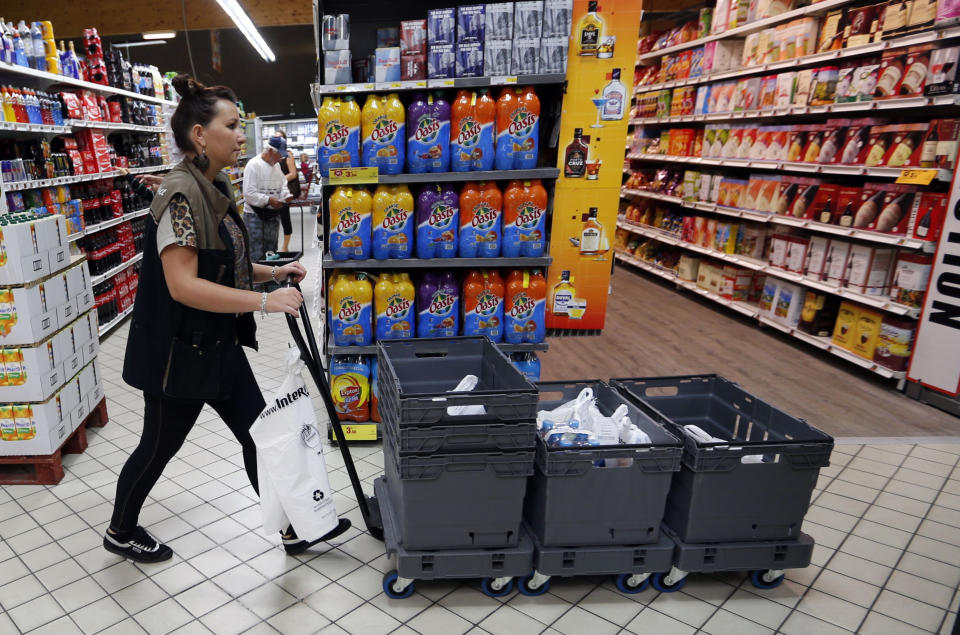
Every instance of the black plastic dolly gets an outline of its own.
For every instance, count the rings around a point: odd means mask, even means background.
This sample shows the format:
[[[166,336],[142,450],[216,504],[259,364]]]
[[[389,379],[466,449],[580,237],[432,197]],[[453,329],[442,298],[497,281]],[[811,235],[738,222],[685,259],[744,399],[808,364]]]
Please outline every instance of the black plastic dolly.
[[[650,576],[669,570],[674,562],[675,543],[661,532],[657,543],[629,546],[542,547],[534,533],[525,528],[534,543],[533,573],[518,581],[518,589],[523,595],[536,596],[547,592],[552,577],[562,577],[588,575],[613,575],[615,585],[621,592],[629,594],[640,593],[648,587]]]
[[[681,540],[664,524],[661,532],[676,544],[674,563],[668,572],[653,574],[651,584],[660,592],[674,592],[683,587],[690,572],[704,573],[726,571],[749,571],[752,584],[759,589],[771,589],[780,585],[784,578],[784,569],[803,568],[810,564],[815,541],[808,535],[801,532],[798,538],[791,540],[709,543],[687,543]]]
[[[286,313],[287,322],[302,359],[309,370],[319,390],[329,419],[337,440],[340,451],[366,526],[371,536],[382,541],[384,535],[380,509],[376,498],[367,496],[363,491],[344,432],[336,412],[329,385],[320,362],[321,358],[305,303],[300,308],[300,318],[306,335],[305,339],[297,319]],[[294,284],[294,288],[300,289],[299,285]]]
[[[407,550],[402,546],[384,477],[375,480],[375,498],[380,501],[380,512],[383,520],[384,538],[387,554],[395,558],[396,568],[383,575],[382,591],[390,598],[403,599],[413,595],[415,580],[458,579],[481,579],[481,591],[491,597],[499,597],[507,595],[513,590],[514,578],[528,575],[531,571],[534,551],[533,543],[526,531],[521,530],[518,546],[503,549],[489,548],[464,549],[429,551],[425,550]]]

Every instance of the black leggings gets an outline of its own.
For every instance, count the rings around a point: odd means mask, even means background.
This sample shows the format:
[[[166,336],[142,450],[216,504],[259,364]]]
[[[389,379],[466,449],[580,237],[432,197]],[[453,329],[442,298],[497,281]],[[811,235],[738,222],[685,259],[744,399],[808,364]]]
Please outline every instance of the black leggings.
[[[200,400],[178,400],[144,392],[145,405],[143,430],[139,444],[129,457],[119,476],[114,508],[110,528],[118,533],[136,529],[141,509],[149,493],[158,480],[167,464],[181,447],[203,408],[205,402]],[[245,355],[241,351],[231,397],[209,403],[223,420],[242,446],[244,466],[254,490],[258,492],[256,449],[249,430],[266,405]]]
[[[279,216],[284,236],[292,235],[293,229],[292,230],[291,211],[289,205],[284,205],[280,210]]]

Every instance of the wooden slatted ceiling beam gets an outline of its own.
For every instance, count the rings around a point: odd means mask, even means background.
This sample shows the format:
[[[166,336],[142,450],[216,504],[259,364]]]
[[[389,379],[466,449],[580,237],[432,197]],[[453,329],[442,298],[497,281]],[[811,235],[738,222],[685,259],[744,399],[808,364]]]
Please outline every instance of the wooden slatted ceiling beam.
[[[2,5],[2,16],[6,21],[24,19],[53,21],[55,36],[60,40],[81,37],[85,28],[96,27],[101,35],[133,34],[157,30],[183,30],[181,0],[83,0],[79,1],[55,0],[3,0]],[[312,0],[238,0],[257,27],[312,24]],[[187,25],[189,29],[233,28],[234,24],[214,0],[185,0]]]

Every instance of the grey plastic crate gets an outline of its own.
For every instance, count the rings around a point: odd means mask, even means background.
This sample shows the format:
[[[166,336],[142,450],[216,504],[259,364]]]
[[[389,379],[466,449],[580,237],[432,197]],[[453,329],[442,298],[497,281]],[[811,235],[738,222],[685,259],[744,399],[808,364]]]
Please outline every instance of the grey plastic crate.
[[[433,424],[460,425],[496,422],[532,421],[536,419],[537,390],[487,337],[455,337],[389,341],[378,342],[379,404],[381,418],[402,430],[407,426]],[[485,415],[454,416],[447,413],[447,407],[484,405]],[[476,389],[468,392],[450,393],[466,375],[476,375],[479,380]]]
[[[599,381],[539,383],[540,399],[538,410],[551,410],[577,397],[584,388],[591,387],[601,413],[608,416],[622,404],[627,404],[630,420],[650,436],[651,444],[604,446],[581,448],[549,448],[538,436],[535,472],[530,482],[524,509],[524,517],[541,544],[549,546],[634,545],[657,542],[672,474],[680,468],[681,442],[606,384]],[[632,465],[623,467],[600,466],[610,459],[632,459]]]
[[[517,545],[527,481],[533,470],[534,452],[440,454],[428,456],[399,456],[389,435],[385,435],[383,452],[385,467],[384,471],[392,506],[396,513],[401,544],[408,549],[427,550],[473,548],[503,548]]]
[[[683,541],[666,526],[663,533],[676,543],[675,564],[679,569],[690,572],[745,571],[769,569],[776,570],[803,568],[810,564],[815,541],[808,535],[800,532],[796,539],[790,540],[758,541],[723,543],[691,543]]]
[[[533,531],[528,528],[534,543],[534,568],[541,574],[552,576],[608,575],[649,573],[669,571],[674,561],[675,543],[662,533],[656,542],[650,544],[627,546],[609,545],[599,546],[551,547],[542,545]]]
[[[493,452],[523,450],[530,450],[534,448],[537,434],[535,422],[493,422],[465,424],[406,426],[396,426],[394,422],[383,417],[383,429],[389,434],[400,455],[457,452]]]
[[[834,439],[802,420],[791,416],[748,393],[737,385],[716,375],[685,376],[610,380],[612,385],[652,417],[670,426],[684,441],[682,468],[674,477],[663,521],[684,541],[698,543],[769,540],[792,540],[798,537],[821,467],[828,466]],[[729,443],[700,443],[687,434],[681,426],[695,424],[714,437],[730,439]],[[762,454],[761,463],[742,463],[743,457]]]
[[[412,549],[401,543],[401,532],[398,511],[393,507],[387,484],[383,476],[374,482],[375,495],[379,503],[384,525],[384,536],[387,554],[396,554],[396,567],[400,577],[421,580],[456,578],[517,577],[530,574],[534,551],[532,539],[521,529],[516,547],[502,549],[487,549],[477,548],[440,551]]]

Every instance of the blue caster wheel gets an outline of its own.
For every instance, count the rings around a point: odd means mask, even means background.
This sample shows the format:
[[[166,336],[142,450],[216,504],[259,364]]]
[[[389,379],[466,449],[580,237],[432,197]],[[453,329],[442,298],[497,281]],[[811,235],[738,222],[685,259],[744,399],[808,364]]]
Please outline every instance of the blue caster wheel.
[[[513,589],[513,581],[512,579],[501,587],[500,589],[494,589],[492,585],[495,578],[484,578],[481,582],[481,589],[484,594],[490,597],[502,597],[508,595]]]
[[[765,577],[768,572],[767,570],[753,570],[750,575],[751,582],[756,588],[763,589],[772,589],[777,587],[782,584],[785,576],[781,574],[770,582]]]
[[[531,574],[521,579],[518,584],[518,591],[522,594],[528,596],[541,596],[549,590],[550,580],[548,579],[536,588],[531,588],[529,585],[534,575]]]
[[[649,587],[651,576],[647,576],[639,585],[631,585],[632,574],[620,574],[615,577],[615,585],[622,593],[629,594],[634,594],[642,592]]]
[[[678,582],[671,585],[669,585],[664,581],[669,573],[659,572],[652,575],[651,578],[651,582],[654,588],[659,591],[665,593],[671,593],[680,590],[686,583],[688,577],[685,577]]]
[[[397,591],[394,587],[394,583],[398,580],[398,574],[396,570],[393,570],[386,573],[383,577],[382,587],[385,594],[392,599],[405,599],[410,597],[414,591],[414,584],[411,583],[401,591]]]

